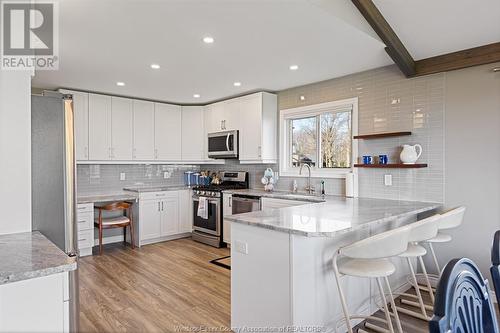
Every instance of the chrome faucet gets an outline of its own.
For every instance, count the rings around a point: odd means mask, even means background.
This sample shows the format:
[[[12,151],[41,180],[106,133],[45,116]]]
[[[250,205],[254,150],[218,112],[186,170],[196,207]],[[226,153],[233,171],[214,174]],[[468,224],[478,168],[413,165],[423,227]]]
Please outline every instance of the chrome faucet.
[[[311,168],[309,164],[305,163],[301,163],[301,165],[299,171],[299,175],[302,175],[302,170],[303,166],[307,166],[308,170],[308,185],[306,188],[306,192],[307,190],[308,194],[313,194],[314,192],[314,188],[315,187],[311,186]]]

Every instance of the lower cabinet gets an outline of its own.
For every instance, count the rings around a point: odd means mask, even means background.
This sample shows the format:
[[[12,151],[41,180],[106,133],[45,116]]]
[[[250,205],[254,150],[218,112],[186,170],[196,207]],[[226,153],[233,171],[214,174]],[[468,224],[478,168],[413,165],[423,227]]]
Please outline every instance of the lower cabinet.
[[[78,204],[77,207],[78,249],[80,257],[90,255],[92,254],[92,248],[94,245],[94,203],[86,203],[84,204]]]
[[[223,215],[224,217],[232,215],[232,196],[233,195],[224,193],[223,196]],[[231,222],[224,219],[223,220],[223,242],[230,246],[231,242]]]
[[[138,228],[138,246],[152,243],[185,236],[185,234],[191,232],[191,220],[188,207],[189,203],[189,190],[176,191],[150,192],[140,195],[138,209]]]
[[[66,281],[68,277],[68,272],[64,272],[41,277],[4,284],[0,286],[0,332],[69,332],[69,301]]]

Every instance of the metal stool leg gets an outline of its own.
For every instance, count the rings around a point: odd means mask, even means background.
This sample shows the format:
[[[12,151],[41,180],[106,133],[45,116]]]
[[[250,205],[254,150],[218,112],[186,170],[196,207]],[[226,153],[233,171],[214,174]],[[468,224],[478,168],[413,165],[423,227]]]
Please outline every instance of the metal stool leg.
[[[439,276],[440,276],[442,272],[438,262],[437,257],[434,250],[432,243],[428,243],[429,248],[431,252],[432,256],[434,262]]]
[[[429,279],[425,265],[422,257],[419,257],[419,260],[421,267],[423,273],[425,278],[428,290],[428,292],[430,296],[432,304],[434,304],[435,299],[434,297],[434,293]],[[418,289],[418,284],[417,287]]]
[[[347,305],[344,293],[343,292],[340,282],[340,274],[338,270],[336,257],[334,257],[333,260],[334,275],[335,275],[337,287],[339,293],[340,301],[341,299],[341,304],[344,314],[346,321],[346,325],[348,332],[349,333],[353,333],[353,329],[350,322],[350,316]]]
[[[381,278],[376,278],[377,283],[382,300],[387,323],[390,333],[394,333],[394,329],[393,327],[391,318],[389,308],[387,304],[387,298],[386,300],[384,289],[381,280]]]
[[[393,314],[395,318],[397,328],[399,333],[403,333],[403,332],[399,316],[394,300],[394,296],[393,296],[389,281],[388,277],[386,277],[384,278],[386,283],[389,295],[389,299],[391,306],[391,307],[393,310]]]

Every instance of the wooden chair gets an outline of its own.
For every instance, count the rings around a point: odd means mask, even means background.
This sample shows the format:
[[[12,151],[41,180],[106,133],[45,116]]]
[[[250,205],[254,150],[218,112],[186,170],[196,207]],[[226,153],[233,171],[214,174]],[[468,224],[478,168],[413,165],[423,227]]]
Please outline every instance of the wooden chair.
[[[491,261],[492,265],[490,271],[492,278],[498,305],[500,302],[500,230],[495,232],[493,244],[491,252]]]
[[[464,258],[460,259],[454,259],[447,264],[442,274],[438,284],[434,308],[434,315],[429,324],[429,333],[499,333],[495,311],[489,293],[488,281],[484,279],[476,265],[470,259]]]
[[[98,211],[98,217],[95,222],[95,226],[99,229],[99,255],[102,255],[103,249],[102,241],[103,229],[118,228],[124,228],[124,242],[126,245],[126,227],[129,226],[130,230],[131,244],[132,248],[135,248],[134,241],[134,225],[132,213],[132,204],[125,202],[115,202],[103,206],[97,207]],[[126,214],[119,216],[107,218],[103,218],[103,211],[122,211]]]

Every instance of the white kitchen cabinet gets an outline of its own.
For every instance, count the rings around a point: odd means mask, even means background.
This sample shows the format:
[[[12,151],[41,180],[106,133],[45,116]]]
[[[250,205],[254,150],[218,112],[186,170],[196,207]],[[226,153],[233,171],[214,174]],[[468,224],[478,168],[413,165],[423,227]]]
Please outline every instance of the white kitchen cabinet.
[[[209,105],[207,109],[207,127],[206,132],[211,133],[223,131],[225,130],[224,122],[225,114],[225,102],[220,102]]]
[[[204,120],[205,108],[201,106],[182,106],[182,132],[182,161],[201,161],[205,160],[206,148],[205,146],[206,138],[204,127]]]
[[[128,160],[132,160],[133,138],[133,100],[125,98],[116,97],[112,97],[111,120],[111,159],[124,161]]]
[[[232,194],[223,193],[223,217],[229,216],[232,215]],[[223,218],[223,240],[226,244],[230,245],[231,243],[231,222],[227,221]]]
[[[192,231],[193,212],[192,197],[192,190],[180,190],[179,193],[179,221],[180,219],[179,228],[179,233],[191,233]]]
[[[225,101],[219,102],[209,105],[208,112],[207,133],[220,132],[220,131],[233,130],[239,129],[239,111],[240,107],[239,103],[239,99],[232,99]]]
[[[155,103],[155,118],[154,122],[155,126],[154,128],[155,138],[155,159],[158,160],[177,161],[181,160],[181,140],[182,118],[182,110],[181,106],[167,104]]]
[[[84,204],[78,204],[76,218],[77,216],[77,225],[78,247],[80,257],[92,255],[92,248],[94,245],[94,203],[86,203]]]
[[[223,121],[224,130],[237,130],[244,126],[248,126],[243,123],[240,124],[240,115],[241,103],[240,99],[232,99],[224,102]]]
[[[161,237],[161,200],[140,200],[139,209],[139,245],[143,244],[149,240],[154,239]]]
[[[240,163],[276,163],[278,159],[277,146],[277,130],[278,124],[277,95],[268,93],[256,93],[238,99],[240,108],[238,113],[241,125],[239,128],[239,155]]]
[[[264,210],[271,209],[275,209],[289,207],[302,205],[312,203],[310,202],[295,200],[280,199],[274,198],[262,197],[261,200],[261,209]]]
[[[89,108],[88,112],[89,116],[89,126],[88,130],[89,140],[89,160],[103,161],[111,159],[111,145],[112,137],[111,130],[111,114],[112,106],[111,97],[109,96],[94,94],[89,94]]]
[[[155,124],[154,103],[140,100],[134,100],[133,105],[133,160],[154,160]]]
[[[165,199],[161,203],[161,237],[173,235],[179,233],[179,197],[177,191],[170,191]]]
[[[168,191],[141,193],[139,200],[139,211],[135,213],[138,217],[138,226],[136,225],[138,232],[139,246],[162,241],[183,237],[185,237],[187,233],[191,232],[191,218],[188,218],[190,210],[188,206],[191,202],[188,190],[181,190],[177,191]]]
[[[69,302],[64,302],[64,279],[67,278],[68,272],[64,272],[36,278],[4,284],[0,286],[0,332],[67,332],[67,323],[69,323],[69,311],[65,311]]]
[[[89,93],[66,90],[60,90],[61,93],[66,94],[71,94],[73,97],[74,130],[75,150],[75,157],[77,161],[89,160]]]

